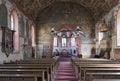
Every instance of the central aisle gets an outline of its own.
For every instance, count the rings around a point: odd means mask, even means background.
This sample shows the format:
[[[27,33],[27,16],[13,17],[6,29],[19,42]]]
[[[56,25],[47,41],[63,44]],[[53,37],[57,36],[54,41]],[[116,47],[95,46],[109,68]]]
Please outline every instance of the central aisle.
[[[56,74],[55,78],[56,77],[54,81],[77,81],[77,80],[74,73],[71,63],[72,62],[60,62],[57,70]]]

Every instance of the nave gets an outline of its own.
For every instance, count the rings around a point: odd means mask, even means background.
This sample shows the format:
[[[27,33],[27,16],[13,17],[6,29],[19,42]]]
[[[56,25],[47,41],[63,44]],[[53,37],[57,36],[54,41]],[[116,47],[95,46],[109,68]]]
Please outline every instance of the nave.
[[[0,0],[0,81],[61,81],[59,80],[66,81],[120,81],[120,40],[120,0]]]
[[[120,81],[120,62],[114,61],[116,60],[100,59],[90,58],[85,59],[81,58],[69,58],[69,60],[62,60],[50,58],[45,58],[47,59],[38,59],[28,60],[24,60],[13,62],[8,63],[0,64],[0,81]]]

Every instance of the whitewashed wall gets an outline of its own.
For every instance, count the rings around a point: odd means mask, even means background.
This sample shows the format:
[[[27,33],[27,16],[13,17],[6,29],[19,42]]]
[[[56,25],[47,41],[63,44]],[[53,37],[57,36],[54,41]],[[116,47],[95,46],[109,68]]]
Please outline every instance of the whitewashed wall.
[[[83,58],[89,58],[91,55],[91,50],[93,46],[94,46],[92,42],[91,42],[89,37],[84,37],[81,44],[81,53]]]

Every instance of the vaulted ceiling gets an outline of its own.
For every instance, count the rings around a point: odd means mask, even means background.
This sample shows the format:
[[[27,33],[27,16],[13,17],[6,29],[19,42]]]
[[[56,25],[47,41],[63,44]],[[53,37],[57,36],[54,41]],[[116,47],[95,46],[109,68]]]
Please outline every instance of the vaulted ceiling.
[[[120,0],[12,0],[17,6],[19,8],[27,15],[30,17],[31,17],[35,20],[38,16],[40,12],[41,14],[41,10],[46,8],[47,7],[48,7],[54,3],[63,2],[69,2],[78,4],[86,8],[93,16],[95,20],[98,20],[100,18],[104,15],[117,4],[118,4],[118,1]]]

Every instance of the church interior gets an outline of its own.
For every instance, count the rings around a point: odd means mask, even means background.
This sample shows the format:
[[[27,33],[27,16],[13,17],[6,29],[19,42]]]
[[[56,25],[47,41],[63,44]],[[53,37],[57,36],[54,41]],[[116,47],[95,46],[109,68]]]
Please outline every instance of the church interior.
[[[0,0],[0,81],[58,81],[120,81],[120,0]]]

